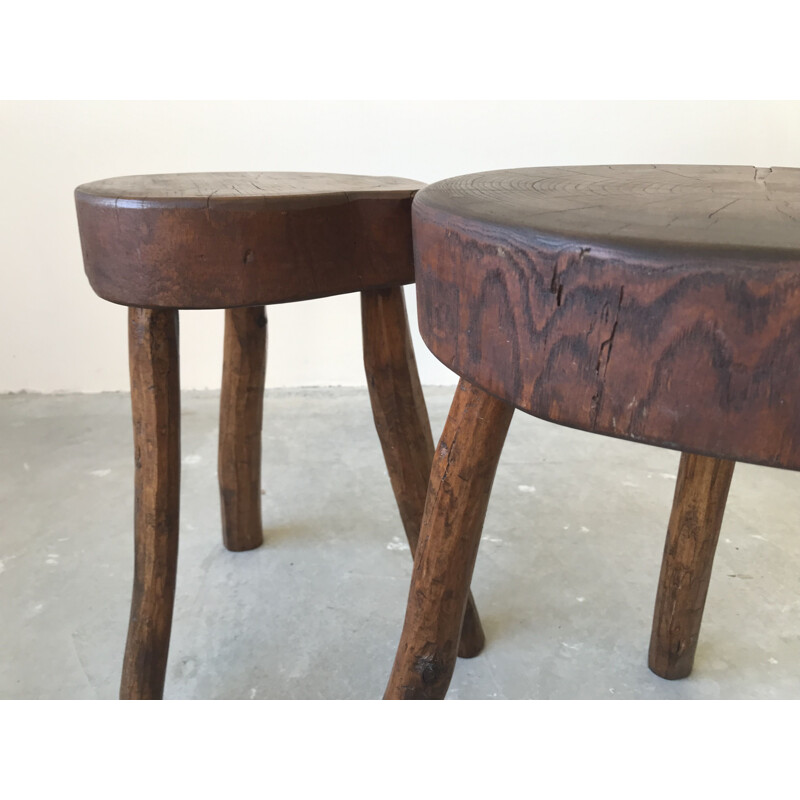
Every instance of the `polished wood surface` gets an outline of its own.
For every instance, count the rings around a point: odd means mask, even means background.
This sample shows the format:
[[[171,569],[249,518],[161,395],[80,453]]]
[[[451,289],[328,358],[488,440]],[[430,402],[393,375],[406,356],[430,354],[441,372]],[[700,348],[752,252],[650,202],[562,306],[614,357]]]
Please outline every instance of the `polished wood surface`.
[[[800,373],[795,364],[800,347],[800,170],[741,167],[625,166],[508,170],[453,178],[427,187],[417,195],[413,208],[419,320],[424,341],[445,365],[475,384],[535,416],[590,431],[706,455],[794,469],[800,468]]]
[[[374,420],[399,511],[413,558],[416,552],[423,515],[434,448],[430,425],[418,374],[407,318],[403,288],[395,288],[361,292],[364,361]],[[458,654],[465,659],[479,655],[485,643],[485,637],[474,601],[470,594],[460,640]]]
[[[655,608],[648,664],[652,671],[665,679],[678,679],[688,676],[692,669],[714,557],[735,462],[684,453],[681,459],[667,535]]]
[[[413,551],[423,511],[433,444],[410,339],[401,285],[414,281],[410,212],[413,195],[423,185],[405,179],[316,173],[205,173],[115,177],[78,187],[75,194],[85,271],[98,296],[130,307],[130,365],[136,449],[136,565],[131,617],[120,696],[152,699],[163,695],[177,567],[180,442],[177,309],[226,308],[218,467],[224,545],[231,550],[249,550],[262,544],[260,465],[267,329],[265,305],[356,291],[363,291],[364,356],[375,420],[404,527]],[[475,656],[484,644],[483,632],[473,603],[469,603],[460,654]]]
[[[175,590],[178,548],[180,475],[180,399],[178,345],[178,312],[173,310],[129,309],[129,354],[135,457],[135,494],[134,507],[135,557],[132,601],[120,690],[120,699],[160,699],[163,693],[170,637]]]
[[[497,432],[489,437],[455,401],[444,442],[457,442],[462,461],[449,472],[438,455],[433,470],[404,630],[386,697],[442,697],[452,672],[454,624],[478,545],[483,515],[474,494],[488,493],[505,431],[499,409],[505,403],[559,424],[683,451],[656,603],[650,650],[650,669],[666,678],[684,677],[691,671],[720,527],[735,460],[800,470],[800,215],[800,169],[642,165],[508,170],[456,177],[429,186],[416,196],[412,210],[420,332],[433,353],[462,378],[460,386],[497,415]]]
[[[759,168],[747,166],[639,165],[602,165],[513,169],[459,176],[430,185],[424,191],[424,205],[476,224],[518,231],[523,237],[535,236],[548,247],[579,244],[635,253],[641,258],[657,258],[668,251],[690,261],[714,254],[719,256],[744,255],[756,260],[797,259],[800,246],[800,170],[793,168]]]
[[[442,699],[452,678],[471,579],[496,468],[514,409],[461,379],[434,459],[403,631],[384,699]]]
[[[409,210],[413,195],[423,184],[399,178],[305,173],[207,173],[118,177],[77,187],[75,196],[85,271],[96,294],[110,301],[139,307],[222,308],[279,303],[414,282]]]
[[[259,547],[263,542],[261,503],[261,443],[267,348],[267,320],[264,306],[229,309],[225,312],[225,324],[218,455],[218,478],[221,502],[223,542],[228,550],[245,551]]]
[[[77,191],[117,207],[126,205],[168,208],[191,207],[202,209],[223,206],[263,208],[273,206],[281,210],[300,208],[314,208],[359,200],[383,199],[389,196],[408,197],[425,184],[403,178],[308,172],[205,172],[126,176],[104,179],[79,187]]]

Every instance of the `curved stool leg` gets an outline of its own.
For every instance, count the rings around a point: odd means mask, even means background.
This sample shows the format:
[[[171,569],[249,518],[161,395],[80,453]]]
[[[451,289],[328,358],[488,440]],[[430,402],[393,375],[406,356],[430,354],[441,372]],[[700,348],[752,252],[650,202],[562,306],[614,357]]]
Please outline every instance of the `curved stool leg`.
[[[263,542],[261,506],[261,442],[267,342],[267,320],[264,306],[226,309],[218,458],[218,474],[221,502],[223,541],[226,548],[233,551],[244,551],[259,547]]]
[[[513,407],[489,395],[462,379],[457,388],[442,438],[434,459],[403,631],[384,699],[441,699],[445,695],[452,676],[469,587],[495,472],[513,413]]]
[[[408,323],[402,286],[388,289],[365,291],[361,295],[364,361],[374,419],[398,507],[412,555],[416,552],[423,515],[434,448],[429,420],[419,379]],[[484,647],[485,637],[474,601],[470,593],[461,634],[458,655],[467,658],[477,656]]]
[[[655,674],[667,679],[678,679],[688,676],[692,669],[714,557],[735,462],[684,453],[681,458],[663,558],[655,608],[649,655],[649,667]]]
[[[120,689],[120,699],[158,699],[162,697],[169,645],[175,589],[178,546],[180,467],[180,401],[177,309],[155,310],[129,308],[129,354],[135,454],[135,563],[131,612]]]

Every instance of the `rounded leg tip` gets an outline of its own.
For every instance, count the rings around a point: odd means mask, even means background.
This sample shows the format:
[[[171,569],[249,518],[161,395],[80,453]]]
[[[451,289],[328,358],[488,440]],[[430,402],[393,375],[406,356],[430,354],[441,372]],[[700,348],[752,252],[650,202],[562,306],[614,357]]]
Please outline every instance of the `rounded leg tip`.
[[[139,700],[162,700],[164,688],[163,679],[158,680],[151,682],[132,682],[126,677],[124,677],[119,689],[119,700],[123,701],[128,700],[134,701]]]
[[[430,686],[400,685],[390,684],[387,688],[383,697],[384,700],[443,700],[446,694],[449,683],[449,681],[443,686]]]
[[[251,537],[247,539],[231,539],[224,536],[223,541],[224,547],[231,552],[244,552],[257,549],[263,545],[264,541],[263,533],[256,537]]]
[[[476,657],[483,651],[486,641],[484,631],[471,592],[468,597],[463,620],[458,650],[458,657],[467,659]]]
[[[661,662],[650,659],[648,665],[649,669],[656,675],[661,678],[667,680],[679,680],[688,677],[692,671],[693,664],[682,662],[671,664],[665,664]]]
[[[462,637],[459,643],[458,654],[459,658],[469,659],[474,658],[482,652],[485,646],[485,637],[482,630],[479,635],[466,637],[462,635]]]

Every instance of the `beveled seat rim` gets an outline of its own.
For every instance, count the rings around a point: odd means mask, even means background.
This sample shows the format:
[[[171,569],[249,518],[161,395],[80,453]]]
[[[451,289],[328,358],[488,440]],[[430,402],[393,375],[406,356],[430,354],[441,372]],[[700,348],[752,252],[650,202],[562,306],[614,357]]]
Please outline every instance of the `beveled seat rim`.
[[[658,165],[618,165],[521,168],[462,175],[434,183],[418,192],[413,203],[418,211],[425,207],[449,226],[457,226],[469,235],[472,224],[480,228],[479,238],[487,239],[493,231],[503,237],[551,250],[580,246],[604,250],[609,258],[616,252],[647,258],[663,258],[675,264],[677,255],[682,259],[721,257],[764,262],[776,261],[800,263],[800,169],[733,166]],[[658,214],[650,214],[624,196],[607,195],[598,201],[587,188],[570,197],[537,191],[536,185],[566,177],[597,179],[600,185],[612,185],[616,174],[642,182],[649,176],[660,175],[655,188],[670,186],[662,180],[665,175],[685,189],[704,180],[714,191],[683,192],[651,201],[651,206],[662,205]],[[594,206],[585,207],[586,200],[597,200]]]
[[[412,196],[426,184],[412,180],[389,176],[372,176],[330,173],[282,172],[197,172],[118,176],[82,184],[75,189],[76,201],[102,206],[112,206],[122,209],[204,209],[214,206],[238,207],[243,209],[332,204],[372,199],[400,199]]]

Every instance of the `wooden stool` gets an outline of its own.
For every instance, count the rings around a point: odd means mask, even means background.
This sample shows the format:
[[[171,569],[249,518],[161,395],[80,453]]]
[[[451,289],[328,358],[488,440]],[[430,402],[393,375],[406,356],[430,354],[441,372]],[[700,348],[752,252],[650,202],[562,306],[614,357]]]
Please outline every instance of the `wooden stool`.
[[[416,546],[433,452],[433,443],[408,329],[402,286],[414,280],[410,215],[411,199],[421,184],[403,179],[308,173],[221,173],[120,177],[79,186],[75,194],[85,269],[94,291],[103,299],[129,306],[129,351],[135,448],[135,570],[132,605],[120,693],[121,698],[161,698],[163,691],[174,600],[178,542],[180,460],[180,406],[178,344],[178,309],[226,308],[219,447],[219,477],[224,545],[231,550],[249,550],[262,544],[260,477],[262,408],[266,358],[266,305],[361,291],[364,359],[374,417],[395,496],[412,552]],[[475,656],[483,647],[483,634],[476,611],[470,604],[460,655]]]
[[[494,474],[514,407],[544,419],[593,432],[683,451],[656,602],[649,663],[656,675],[680,679],[691,670],[718,535],[735,460],[800,470],[800,170],[681,166],[605,166],[510,170],[458,177],[429,186],[417,195],[413,209],[419,320],[424,340],[438,358],[461,377],[433,467],[403,632],[386,698],[442,698],[452,676],[461,620]]]

